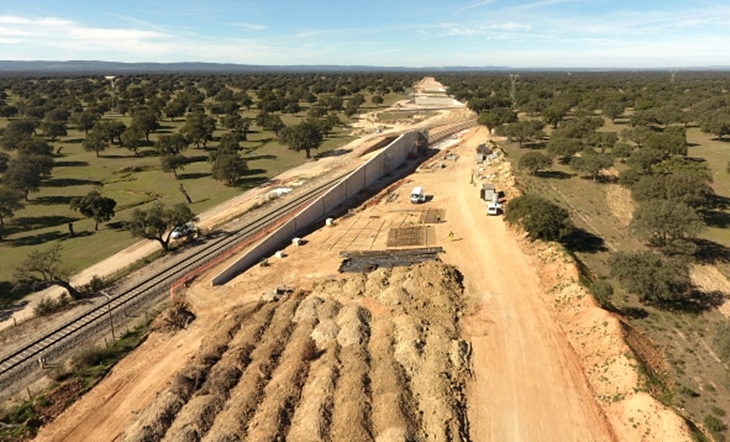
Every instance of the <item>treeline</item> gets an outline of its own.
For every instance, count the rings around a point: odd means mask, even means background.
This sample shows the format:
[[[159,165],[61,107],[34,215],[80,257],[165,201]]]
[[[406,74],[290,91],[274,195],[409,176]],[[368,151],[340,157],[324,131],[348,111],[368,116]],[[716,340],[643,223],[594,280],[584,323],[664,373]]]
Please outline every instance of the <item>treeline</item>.
[[[247,155],[255,144],[247,143],[251,132],[270,133],[273,140],[293,150],[305,152],[308,159],[338,127],[342,130],[367,102],[375,106],[382,104],[388,95],[401,95],[419,79],[420,75],[404,73],[263,73],[219,75],[183,74],[122,75],[115,78],[99,76],[44,77],[0,76],[0,163],[0,241],[4,240],[6,223],[29,205],[36,205],[31,195],[51,185],[57,160],[77,142],[96,157],[103,157],[110,148],[128,149],[131,157],[140,159],[140,171],[150,168],[148,157],[157,157],[160,163],[156,168],[175,177],[194,159],[185,152],[192,146],[206,152],[212,177],[227,186],[236,187],[248,170]],[[167,250],[172,228],[197,220],[196,215],[184,204],[164,205],[159,201],[145,209],[137,208],[120,223],[132,235],[157,241]],[[34,250],[19,266],[12,285],[35,290],[53,284],[64,285],[75,299],[77,294],[68,284],[68,276],[57,269],[61,254],[56,248]],[[54,211],[70,209],[95,222],[94,229],[116,217],[117,203],[99,183],[93,191],[66,199],[65,208],[48,205],[45,218],[52,219]],[[34,228],[12,224],[15,232]],[[189,204],[193,202],[181,184],[180,189]],[[69,236],[74,237],[73,223],[68,223]],[[80,174],[78,182],[92,182]],[[71,169],[65,160],[66,172]]]
[[[112,146],[124,147],[138,157],[142,148],[151,147],[160,160],[160,170],[176,175],[191,161],[183,154],[190,145],[205,149],[217,130],[225,132],[216,139],[218,143],[209,154],[212,176],[229,186],[235,186],[247,170],[246,160],[240,155],[249,132],[255,125],[279,138],[279,142],[297,151],[302,150],[309,156],[337,126],[347,124],[339,116],[349,117],[358,113],[368,94],[371,104],[380,105],[387,94],[401,94],[417,80],[416,74],[394,73],[342,74],[284,73],[277,74],[227,75],[130,75],[109,79],[102,76],[63,78],[0,77],[0,117],[9,120],[0,130],[0,237],[4,220],[12,217],[52,175],[55,158],[61,154],[62,146],[54,150],[53,143],[67,136],[72,128],[83,132],[82,148],[99,156]],[[154,139],[149,137],[160,130],[164,119],[174,120],[184,118],[184,125],[177,132],[161,134]],[[307,116],[299,126],[287,128],[281,119],[284,114]],[[96,217],[97,222],[108,220],[106,216]]]
[[[629,292],[636,293],[643,302],[676,306],[689,298],[694,290],[689,273],[689,263],[703,252],[698,236],[706,227],[707,219],[712,217],[720,199],[714,194],[712,173],[705,161],[688,156],[687,129],[694,127],[721,140],[730,133],[730,76],[725,73],[699,73],[681,72],[672,77],[671,73],[615,73],[523,74],[512,78],[506,75],[442,75],[438,78],[456,98],[468,101],[468,107],[479,114],[479,123],[531,150],[520,158],[518,167],[535,176],[541,176],[557,162],[569,166],[588,179],[599,182],[610,168],[619,168],[618,183],[630,189],[636,207],[629,229],[630,234],[644,242],[650,250],[638,252],[620,251],[610,258],[611,275]],[[507,220],[524,226],[532,236],[552,240],[561,240],[573,230],[567,212],[533,194],[511,202],[507,209]],[[602,129],[608,122],[619,123],[625,128],[613,132]],[[599,283],[597,292],[608,293],[605,283]],[[610,296],[599,296],[604,303],[610,303]]]

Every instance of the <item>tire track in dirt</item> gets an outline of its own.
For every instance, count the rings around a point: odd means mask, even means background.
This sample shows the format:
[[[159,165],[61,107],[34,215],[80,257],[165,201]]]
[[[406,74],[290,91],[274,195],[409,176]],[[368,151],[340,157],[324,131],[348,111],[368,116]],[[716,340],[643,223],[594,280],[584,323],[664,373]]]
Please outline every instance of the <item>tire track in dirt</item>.
[[[279,364],[280,358],[292,332],[295,324],[292,320],[296,310],[303,297],[302,292],[291,296],[278,304],[269,326],[260,338],[258,345],[251,353],[250,357],[251,361],[242,375],[238,383],[230,393],[230,398],[223,410],[216,418],[211,430],[202,441],[231,441],[244,440],[248,426],[263,396],[265,387],[271,379],[271,375]]]
[[[201,347],[203,350],[199,352],[189,365],[179,372],[170,383],[142,413],[136,422],[125,431],[120,440],[127,442],[144,442],[161,440],[174,421],[177,415],[199,389],[204,385],[213,366],[217,364],[228,348],[227,344],[241,327],[242,322],[253,314],[262,306],[259,302],[242,308],[225,320],[224,324],[215,335],[208,338]],[[206,413],[205,405],[200,412]]]
[[[277,305],[272,303],[265,305],[253,315],[245,321],[240,330],[233,338],[228,345],[229,349],[212,369],[205,383],[190,401],[184,406],[167,432],[163,440],[171,442],[186,441],[198,441],[205,436],[212,426],[216,416],[221,410],[229,398],[230,390],[237,385],[243,372],[247,367],[250,361],[250,356],[258,341],[271,321]]]

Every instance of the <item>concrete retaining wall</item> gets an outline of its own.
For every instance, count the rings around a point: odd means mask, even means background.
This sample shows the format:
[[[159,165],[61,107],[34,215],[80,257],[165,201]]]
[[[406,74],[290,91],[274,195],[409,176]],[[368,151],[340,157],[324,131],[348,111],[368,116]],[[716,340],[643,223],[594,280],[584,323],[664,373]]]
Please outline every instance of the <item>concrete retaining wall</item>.
[[[419,132],[413,131],[402,135],[380,151],[365,163],[323,194],[275,231],[250,249],[233,264],[212,279],[212,285],[220,285],[224,284],[257,263],[264,257],[272,255],[275,251],[281,248],[309,226],[325,218],[332,210],[406,161],[418,138]]]
[[[456,100],[450,97],[440,96],[429,96],[425,97],[417,97],[413,100],[414,104],[422,106],[463,106],[463,104]]]

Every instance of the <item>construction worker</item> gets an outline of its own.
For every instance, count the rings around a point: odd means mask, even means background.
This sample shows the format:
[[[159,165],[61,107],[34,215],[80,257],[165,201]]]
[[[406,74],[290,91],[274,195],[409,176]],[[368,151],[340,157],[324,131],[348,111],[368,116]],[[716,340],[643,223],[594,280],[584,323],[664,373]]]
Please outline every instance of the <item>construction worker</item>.
[[[436,218],[437,223],[441,223],[441,217],[439,213],[438,215],[437,213]]]
[[[451,243],[454,239],[454,234],[451,230],[448,235],[449,239],[450,242],[451,240]]]

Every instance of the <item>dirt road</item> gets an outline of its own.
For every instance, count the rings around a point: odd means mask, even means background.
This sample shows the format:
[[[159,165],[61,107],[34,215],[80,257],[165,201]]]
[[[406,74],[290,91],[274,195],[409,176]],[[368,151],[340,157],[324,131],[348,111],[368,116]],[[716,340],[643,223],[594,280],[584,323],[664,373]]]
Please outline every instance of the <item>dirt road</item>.
[[[475,310],[475,316],[464,318],[464,328],[473,346],[473,367],[475,379],[468,392],[469,414],[473,441],[612,441],[611,432],[586,383],[580,367],[569,345],[561,335],[539,295],[541,289],[537,272],[518,246],[514,235],[508,231],[501,217],[487,217],[476,185],[470,184],[473,162],[473,142],[465,142],[453,151],[461,156],[456,162],[444,161],[445,168],[414,176],[414,181],[435,197],[431,203],[446,210],[446,222],[439,226],[437,234],[443,241],[451,230],[455,235],[455,242],[444,241],[445,254],[441,260],[457,267],[464,276],[465,294]]]

